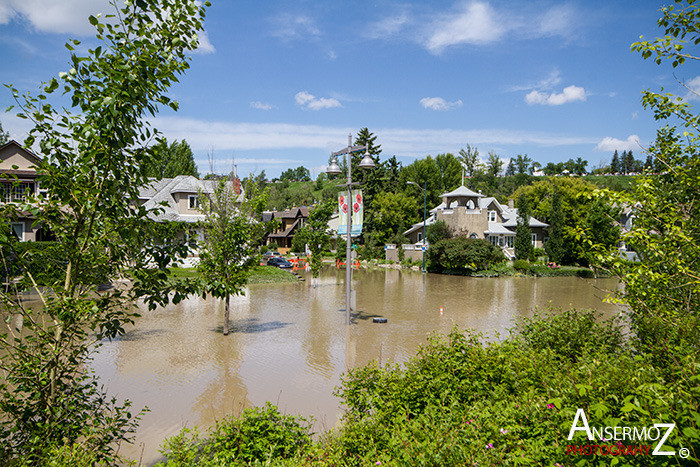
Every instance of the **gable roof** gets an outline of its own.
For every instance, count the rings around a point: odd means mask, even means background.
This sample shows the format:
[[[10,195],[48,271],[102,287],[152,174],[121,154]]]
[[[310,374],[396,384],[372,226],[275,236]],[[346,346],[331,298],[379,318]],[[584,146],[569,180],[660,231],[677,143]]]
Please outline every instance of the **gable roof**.
[[[441,198],[448,197],[483,197],[484,195],[475,192],[463,185],[452,191],[448,193],[444,193],[440,195]]]
[[[174,178],[168,178],[160,180],[153,179],[147,186],[139,188],[139,198],[145,200],[144,208],[149,209],[159,209],[163,212],[157,213],[150,213],[149,218],[158,221],[170,221],[194,223],[205,219],[204,214],[180,214],[177,204],[173,195],[176,193],[188,193],[193,195],[197,195],[201,192],[206,194],[213,193],[219,181],[215,180],[201,180],[189,175],[181,175]],[[244,198],[243,192],[238,196],[237,200],[241,202]]]
[[[14,163],[1,169],[2,173],[19,176],[32,177],[36,177],[37,174],[34,165],[39,163],[43,160],[29,149],[24,148],[21,144],[14,140],[11,140],[0,146],[0,166],[7,165],[7,160],[17,155],[27,161],[29,165],[23,164],[21,169],[19,164]],[[16,169],[11,166],[18,166]]]

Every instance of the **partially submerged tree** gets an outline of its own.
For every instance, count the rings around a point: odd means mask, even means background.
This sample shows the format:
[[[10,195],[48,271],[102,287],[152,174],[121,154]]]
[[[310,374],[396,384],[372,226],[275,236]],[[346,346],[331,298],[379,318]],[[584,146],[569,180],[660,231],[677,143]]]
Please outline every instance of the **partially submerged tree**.
[[[224,301],[225,305],[223,328],[223,335],[229,335],[230,300],[231,296],[243,294],[247,280],[254,267],[258,264],[257,247],[263,236],[265,227],[258,219],[261,215],[267,201],[266,194],[254,194],[248,199],[244,199],[235,187],[233,179],[219,180],[213,194],[200,194],[200,210],[206,217],[202,224],[206,234],[200,252],[200,261],[198,267],[202,277],[203,295],[209,294]]]
[[[44,84],[39,96],[23,95],[10,86],[21,112],[19,116],[35,123],[24,145],[37,147],[42,159],[36,166],[43,193],[27,197],[27,202],[3,205],[1,214],[9,218],[26,211],[53,233],[62,256],[48,294],[37,289],[43,306],[36,311],[21,301],[20,288],[38,284],[26,265],[33,258],[13,252],[16,241],[6,228],[0,231],[0,251],[10,253],[3,260],[14,260],[19,266],[16,289],[0,291],[0,301],[10,315],[20,316],[23,330],[12,324],[0,329],[0,444],[0,464],[44,465],[60,449],[86,450],[94,459],[114,463],[119,442],[128,441],[139,419],[131,416],[128,402],[121,405],[107,395],[89,369],[90,356],[101,341],[125,333],[124,326],[133,320],[132,306],[136,298],[145,297],[151,306],[168,301],[167,270],[174,253],[187,254],[184,246],[161,247],[147,241],[148,230],[142,228],[148,213],[137,201],[139,187],[146,183],[142,168],[150,154],[146,145],[155,133],[143,122],[146,117],[155,115],[160,105],[178,108],[164,93],[188,67],[187,52],[197,48],[197,31],[201,29],[205,9],[193,0],[141,0],[123,5],[105,21],[91,15],[90,20],[102,44],[79,57],[79,41],[70,41],[66,47],[71,51],[70,70]],[[113,277],[129,275],[134,287],[96,293],[95,277]],[[58,90],[69,96],[73,109],[59,112],[47,99]],[[171,298],[179,301],[180,291]]]

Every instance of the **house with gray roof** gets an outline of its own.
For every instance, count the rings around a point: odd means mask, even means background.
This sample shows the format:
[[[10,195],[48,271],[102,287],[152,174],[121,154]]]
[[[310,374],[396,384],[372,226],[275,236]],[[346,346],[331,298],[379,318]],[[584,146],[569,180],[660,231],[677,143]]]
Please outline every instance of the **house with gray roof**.
[[[517,210],[511,201],[508,206],[503,206],[495,197],[486,197],[480,193],[476,193],[463,185],[456,189],[441,195],[442,203],[430,211],[430,217],[426,219],[426,225],[430,225],[438,221],[443,221],[452,230],[454,235],[475,238],[487,239],[493,244],[502,248],[507,257],[514,258],[514,250],[515,232],[517,225]],[[529,225],[531,230],[532,241],[534,248],[542,248],[548,237],[548,224],[540,221],[534,217],[530,217]],[[423,243],[423,221],[415,224],[403,234],[414,244]]]
[[[188,241],[194,245],[196,254],[196,243],[204,240],[204,231],[198,224],[206,218],[199,208],[199,200],[202,195],[206,196],[213,193],[219,181],[215,180],[201,180],[189,175],[180,175],[173,178],[155,179],[139,190],[139,203],[149,210],[158,208],[159,212],[150,212],[149,217],[153,220],[159,222],[172,222],[181,223],[183,227],[182,232],[178,235],[178,239]],[[238,196],[237,202],[244,202],[244,193],[239,180],[234,179],[234,189]]]

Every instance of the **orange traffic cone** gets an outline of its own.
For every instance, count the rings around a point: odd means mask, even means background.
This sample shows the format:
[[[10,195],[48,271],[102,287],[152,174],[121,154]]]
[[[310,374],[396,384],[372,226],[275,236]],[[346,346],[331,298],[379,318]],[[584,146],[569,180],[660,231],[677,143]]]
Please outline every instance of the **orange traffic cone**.
[[[443,308],[441,305],[440,310],[440,316],[443,316]]]

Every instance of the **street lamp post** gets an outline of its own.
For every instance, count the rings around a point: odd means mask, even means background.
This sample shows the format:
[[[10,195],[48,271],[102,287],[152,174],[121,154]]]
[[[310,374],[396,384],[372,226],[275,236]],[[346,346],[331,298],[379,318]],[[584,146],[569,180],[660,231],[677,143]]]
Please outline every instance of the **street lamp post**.
[[[369,145],[359,146],[352,146],[352,134],[348,134],[348,146],[332,154],[333,159],[326,172],[330,175],[342,173],[337,163],[337,156],[343,155],[347,155],[347,183],[338,186],[347,186],[347,219],[346,264],[346,325],[351,324],[350,312],[351,306],[351,284],[352,278],[351,255],[352,242],[351,237],[352,211],[352,186],[360,183],[353,183],[351,178],[352,168],[352,153],[358,152],[364,150],[365,154],[358,167],[367,169],[376,167],[368,151]]]
[[[424,183],[424,187],[422,187],[417,183],[412,181],[408,181],[407,184],[414,185],[424,192],[424,210],[423,227],[422,244],[423,242],[422,251],[422,272],[424,273],[426,272],[425,263],[425,257],[426,235],[426,228],[427,206],[427,179]]]

